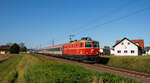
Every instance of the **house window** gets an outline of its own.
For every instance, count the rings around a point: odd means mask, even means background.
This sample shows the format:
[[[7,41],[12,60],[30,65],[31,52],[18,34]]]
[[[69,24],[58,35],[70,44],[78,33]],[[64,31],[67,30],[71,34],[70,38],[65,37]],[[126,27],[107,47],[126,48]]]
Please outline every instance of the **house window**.
[[[134,53],[134,50],[131,50],[131,53]]]
[[[127,50],[125,50],[124,53],[127,53]]]
[[[124,45],[124,43],[120,43],[123,45]]]
[[[116,52],[121,53],[121,51],[119,50]]]
[[[128,45],[130,45],[130,42],[128,42]]]

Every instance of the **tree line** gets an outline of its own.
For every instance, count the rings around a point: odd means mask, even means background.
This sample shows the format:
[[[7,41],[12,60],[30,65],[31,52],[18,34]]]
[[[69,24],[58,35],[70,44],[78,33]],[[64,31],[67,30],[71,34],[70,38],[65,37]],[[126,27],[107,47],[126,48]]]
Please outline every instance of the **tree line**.
[[[11,54],[19,54],[21,52],[26,52],[27,51],[27,47],[23,44],[25,43],[18,43],[20,44],[15,43],[11,44],[13,43],[8,43],[10,44],[6,44],[10,46],[10,49],[9,50]]]

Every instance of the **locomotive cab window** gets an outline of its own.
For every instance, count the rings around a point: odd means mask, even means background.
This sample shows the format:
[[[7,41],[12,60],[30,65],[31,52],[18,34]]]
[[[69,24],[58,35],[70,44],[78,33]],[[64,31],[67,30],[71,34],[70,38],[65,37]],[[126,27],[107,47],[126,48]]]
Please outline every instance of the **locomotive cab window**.
[[[93,42],[93,47],[97,47],[95,48],[99,47],[99,44],[97,42]]]
[[[85,47],[92,47],[92,43],[90,42],[86,42],[85,45]]]

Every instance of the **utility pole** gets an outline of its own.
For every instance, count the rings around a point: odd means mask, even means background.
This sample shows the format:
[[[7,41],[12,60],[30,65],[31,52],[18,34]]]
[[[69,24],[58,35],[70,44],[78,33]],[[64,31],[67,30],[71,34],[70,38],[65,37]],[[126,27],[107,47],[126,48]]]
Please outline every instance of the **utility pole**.
[[[69,35],[69,40],[72,41],[72,37],[76,36],[74,35]]]

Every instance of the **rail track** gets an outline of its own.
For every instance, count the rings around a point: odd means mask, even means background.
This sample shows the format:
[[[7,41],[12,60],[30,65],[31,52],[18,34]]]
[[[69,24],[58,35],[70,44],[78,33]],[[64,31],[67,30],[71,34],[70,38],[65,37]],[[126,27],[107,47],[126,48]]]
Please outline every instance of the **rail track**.
[[[143,83],[150,83],[150,74],[142,72],[139,72],[131,70],[120,68],[113,67],[101,64],[89,64],[81,62],[69,60],[61,58],[53,57],[49,56],[45,56],[39,55],[40,57],[44,57],[48,59],[52,59],[60,62],[74,64],[78,65],[82,67],[88,68],[88,69],[100,72],[107,72],[112,73],[116,75],[124,76],[125,77],[134,79],[139,81]]]

